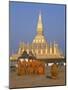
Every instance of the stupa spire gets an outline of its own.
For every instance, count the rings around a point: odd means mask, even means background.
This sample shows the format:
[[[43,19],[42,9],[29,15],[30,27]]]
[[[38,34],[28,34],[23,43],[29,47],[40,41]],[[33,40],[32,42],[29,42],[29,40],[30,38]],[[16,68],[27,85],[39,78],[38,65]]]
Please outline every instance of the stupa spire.
[[[43,34],[43,28],[42,19],[41,12],[40,10],[39,14],[37,27],[37,34]]]

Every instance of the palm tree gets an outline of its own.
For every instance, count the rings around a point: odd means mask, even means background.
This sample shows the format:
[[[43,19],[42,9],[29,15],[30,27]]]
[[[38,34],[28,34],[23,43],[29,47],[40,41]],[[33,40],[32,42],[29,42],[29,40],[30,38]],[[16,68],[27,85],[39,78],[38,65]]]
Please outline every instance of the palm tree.
[[[29,57],[29,53],[28,55],[27,51],[24,51],[22,55],[23,60],[24,59]]]

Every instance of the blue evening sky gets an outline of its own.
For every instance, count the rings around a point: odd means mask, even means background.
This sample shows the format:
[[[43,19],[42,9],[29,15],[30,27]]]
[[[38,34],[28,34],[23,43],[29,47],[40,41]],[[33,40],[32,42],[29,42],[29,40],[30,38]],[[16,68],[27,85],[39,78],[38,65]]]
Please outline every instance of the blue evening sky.
[[[20,42],[23,42],[23,40],[26,44],[27,42],[31,43],[36,34],[36,31],[39,13],[41,10],[43,24],[43,28],[45,37],[47,39],[48,43],[56,41],[56,44],[57,42],[59,46],[62,51],[65,52],[65,5],[48,4],[43,4],[33,3],[17,2],[12,2],[10,1],[9,5],[9,9],[10,25],[9,23],[10,27],[10,37],[9,41],[10,45],[10,56],[12,53],[16,53],[19,47]]]

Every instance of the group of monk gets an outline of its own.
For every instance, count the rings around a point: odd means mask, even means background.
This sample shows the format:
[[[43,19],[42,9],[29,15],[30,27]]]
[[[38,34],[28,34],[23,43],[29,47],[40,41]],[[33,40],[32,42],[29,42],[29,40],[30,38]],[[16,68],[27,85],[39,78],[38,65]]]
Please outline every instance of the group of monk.
[[[19,60],[18,60],[17,73],[19,75],[45,75],[45,64],[43,62],[36,60],[25,60],[21,59]],[[50,74],[51,72],[51,78],[56,79],[58,75],[58,68],[56,64],[53,64],[51,67]]]
[[[35,75],[33,74],[41,75],[45,74],[45,65],[39,61],[34,60],[30,60],[26,61],[26,60],[21,59],[19,60],[18,61],[17,74],[20,75],[33,75],[31,74]]]

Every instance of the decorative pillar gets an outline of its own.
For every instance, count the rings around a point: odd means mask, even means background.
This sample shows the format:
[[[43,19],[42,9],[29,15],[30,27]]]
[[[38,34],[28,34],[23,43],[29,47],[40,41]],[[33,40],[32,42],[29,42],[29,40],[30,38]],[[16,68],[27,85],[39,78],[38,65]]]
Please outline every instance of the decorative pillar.
[[[50,55],[52,55],[52,43],[50,43]]]
[[[29,53],[29,49],[27,49],[27,53]]]
[[[43,54],[43,50],[41,48],[41,56]]]
[[[58,54],[57,53],[56,46],[55,40],[54,42],[54,55]]]
[[[45,52],[47,56],[47,47],[45,51]]]
[[[38,54],[38,49],[36,49],[36,54]]]
[[[22,52],[22,46],[23,46],[21,41],[20,43],[18,52],[19,56]]]
[[[46,44],[45,54],[47,55],[48,53],[48,48]]]

